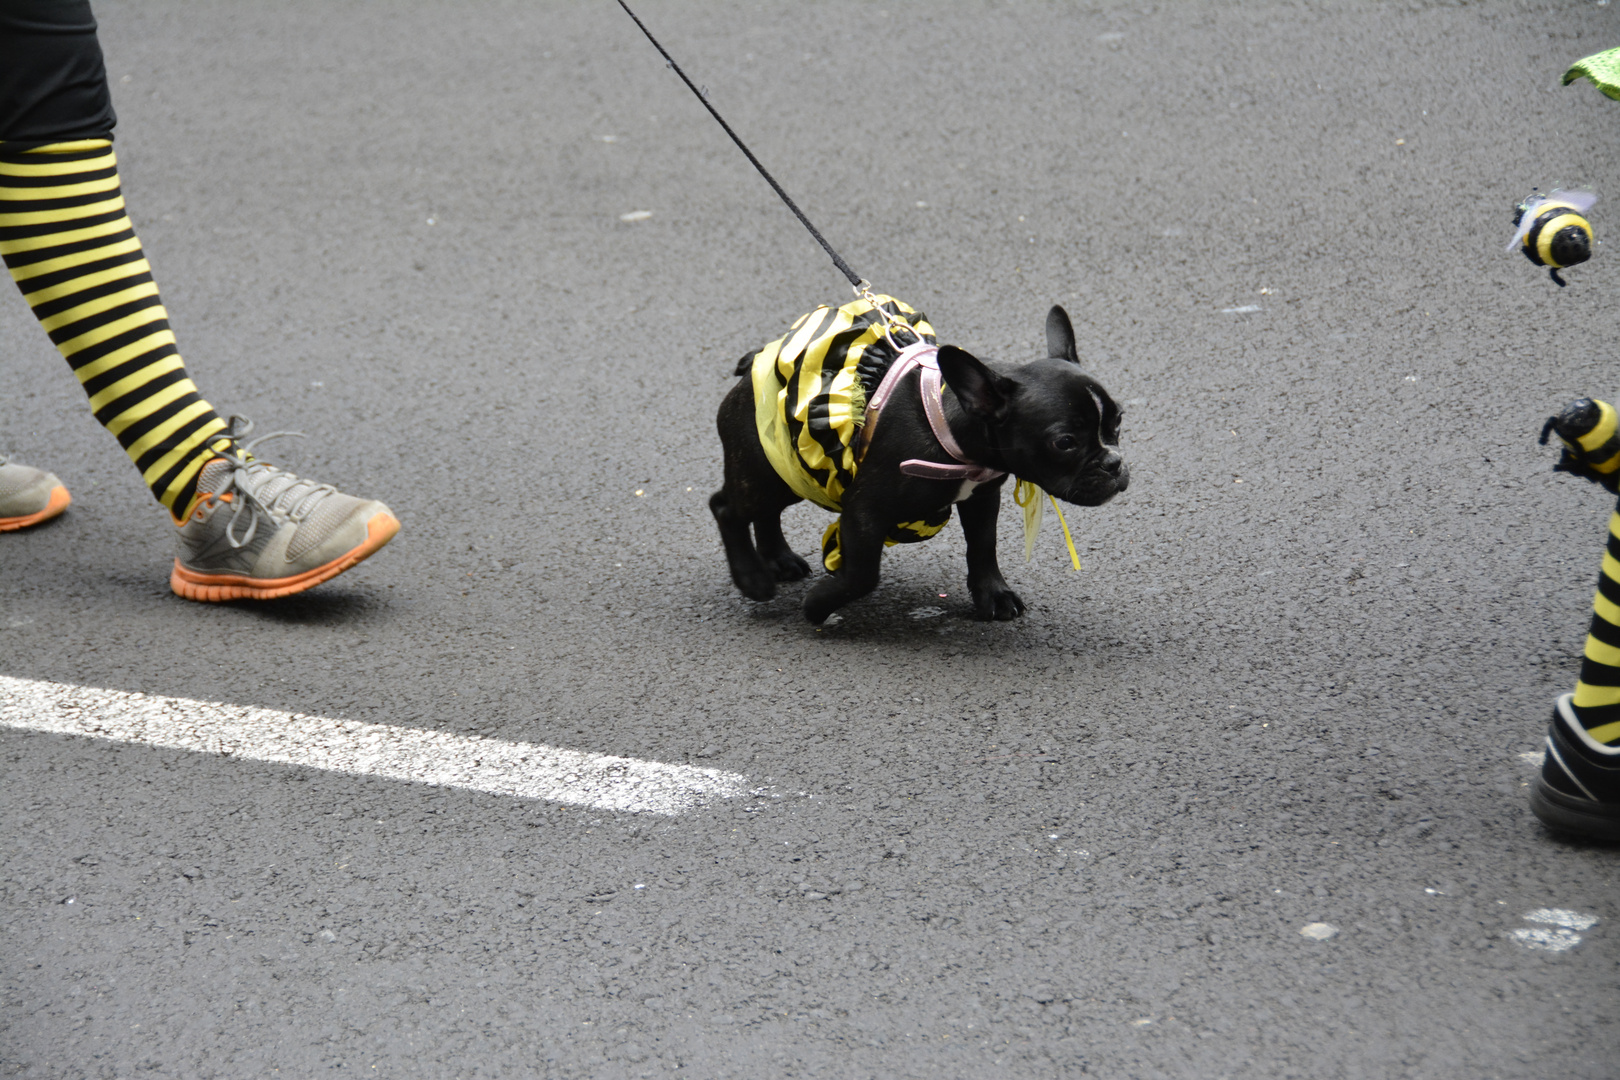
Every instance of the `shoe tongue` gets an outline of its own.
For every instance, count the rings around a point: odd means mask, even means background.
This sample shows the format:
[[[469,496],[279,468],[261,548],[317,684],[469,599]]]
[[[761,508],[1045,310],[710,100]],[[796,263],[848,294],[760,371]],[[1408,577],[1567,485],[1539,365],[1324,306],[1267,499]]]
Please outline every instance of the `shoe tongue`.
[[[224,458],[216,457],[205,464],[199,475],[196,487],[197,495],[210,495],[218,493],[225,485],[232,473],[234,467]]]

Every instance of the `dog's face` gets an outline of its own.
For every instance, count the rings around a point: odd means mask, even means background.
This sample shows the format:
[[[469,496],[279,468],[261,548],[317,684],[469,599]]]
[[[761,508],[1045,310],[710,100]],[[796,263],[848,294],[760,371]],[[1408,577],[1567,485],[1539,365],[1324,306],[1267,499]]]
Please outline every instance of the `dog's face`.
[[[1007,467],[1020,478],[1034,482],[1056,497],[1081,506],[1099,506],[1129,487],[1129,470],[1118,449],[1121,411],[1103,386],[1080,369],[1072,326],[1063,308],[1054,306],[1047,319],[1048,356],[1003,375],[993,371],[964,351],[948,345],[941,348],[938,359],[942,375],[968,413],[985,424],[990,443],[997,448]]]

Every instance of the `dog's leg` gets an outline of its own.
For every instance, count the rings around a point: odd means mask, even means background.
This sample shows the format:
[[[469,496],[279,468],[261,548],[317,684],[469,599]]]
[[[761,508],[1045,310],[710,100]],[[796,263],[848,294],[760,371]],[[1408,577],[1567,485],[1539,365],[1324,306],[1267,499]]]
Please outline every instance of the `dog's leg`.
[[[782,532],[780,519],[781,508],[767,515],[756,517],[753,522],[758,554],[773,573],[776,581],[781,582],[801,580],[810,574],[810,564],[794,552],[787,542]]]
[[[814,624],[820,625],[837,609],[873,591],[879,582],[883,542],[887,527],[875,528],[871,514],[850,513],[850,499],[846,496],[845,511],[840,520],[841,567],[837,572],[821,578],[807,594],[803,607],[806,618]]]
[[[777,579],[782,578],[782,552],[795,559],[781,534],[780,511],[800,500],[778,476],[760,446],[755,425],[752,382],[743,377],[723,401],[716,421],[724,450],[724,485],[710,497],[710,506],[721,535],[733,581],[745,596],[756,601],[767,601],[775,596]],[[763,556],[749,535],[752,524],[762,540],[775,542]],[[808,565],[798,559],[801,577],[808,573]]]
[[[776,590],[775,577],[760,558],[750,538],[748,518],[734,509],[727,494],[733,486],[729,484],[711,496],[709,503],[711,511],[718,525],[733,581],[745,597],[758,601],[768,601],[774,597]]]
[[[973,600],[975,618],[981,620],[1011,620],[1023,614],[1026,608],[1020,597],[1008,587],[999,568],[996,549],[996,527],[1000,504],[1000,485],[980,487],[967,499],[957,506],[967,545],[968,585]]]

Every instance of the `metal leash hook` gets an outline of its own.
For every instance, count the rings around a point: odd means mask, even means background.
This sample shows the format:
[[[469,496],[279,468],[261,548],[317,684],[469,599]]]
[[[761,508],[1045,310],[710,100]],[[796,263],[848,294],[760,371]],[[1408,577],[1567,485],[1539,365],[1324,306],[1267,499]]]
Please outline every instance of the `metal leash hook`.
[[[903,351],[907,346],[898,341],[894,335],[896,330],[903,330],[914,339],[911,344],[915,345],[923,341],[921,334],[910,324],[898,318],[882,306],[871,291],[870,283],[863,278],[852,287],[857,298],[865,300],[883,321],[885,338],[896,351]]]

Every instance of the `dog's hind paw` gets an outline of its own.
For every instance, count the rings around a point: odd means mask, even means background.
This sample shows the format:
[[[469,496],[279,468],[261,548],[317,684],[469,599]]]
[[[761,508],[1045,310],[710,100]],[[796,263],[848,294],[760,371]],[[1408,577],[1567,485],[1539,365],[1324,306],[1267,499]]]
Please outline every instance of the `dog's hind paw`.
[[[762,563],[742,569],[732,566],[732,575],[734,583],[746,598],[760,602],[768,601],[774,598],[777,590],[775,579]]]

